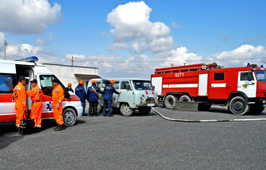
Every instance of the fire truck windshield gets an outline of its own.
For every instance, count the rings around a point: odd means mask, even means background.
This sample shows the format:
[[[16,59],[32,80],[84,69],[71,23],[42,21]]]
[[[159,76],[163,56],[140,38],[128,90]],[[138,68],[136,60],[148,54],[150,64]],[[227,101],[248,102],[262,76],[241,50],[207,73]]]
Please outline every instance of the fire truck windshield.
[[[266,71],[262,70],[255,70],[255,73],[258,81],[266,81]]]
[[[141,81],[135,80],[133,81],[134,87],[136,90],[152,90],[151,82],[149,81]]]

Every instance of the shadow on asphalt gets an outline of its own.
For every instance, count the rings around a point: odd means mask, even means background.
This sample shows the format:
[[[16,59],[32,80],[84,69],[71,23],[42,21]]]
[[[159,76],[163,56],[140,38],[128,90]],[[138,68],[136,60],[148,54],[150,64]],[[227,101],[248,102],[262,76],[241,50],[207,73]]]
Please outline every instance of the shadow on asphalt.
[[[4,123],[0,124],[0,150],[6,147],[13,142],[14,142],[23,138],[24,138],[24,136],[30,135],[34,133],[32,129],[28,128],[28,130],[26,134],[25,135],[21,135],[17,134],[17,127],[15,126],[15,122],[7,122],[9,123]],[[53,120],[43,120],[42,123],[42,130],[40,131],[44,131],[53,127],[57,125],[55,121]]]

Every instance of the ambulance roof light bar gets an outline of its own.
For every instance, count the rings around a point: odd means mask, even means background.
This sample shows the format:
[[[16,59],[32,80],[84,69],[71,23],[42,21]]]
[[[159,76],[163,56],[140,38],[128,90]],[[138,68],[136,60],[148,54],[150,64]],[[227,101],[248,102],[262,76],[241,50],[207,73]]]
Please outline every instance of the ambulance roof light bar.
[[[33,56],[29,57],[21,59],[15,60],[16,61],[21,61],[32,62],[36,63],[34,62],[38,61],[38,58],[36,56]]]

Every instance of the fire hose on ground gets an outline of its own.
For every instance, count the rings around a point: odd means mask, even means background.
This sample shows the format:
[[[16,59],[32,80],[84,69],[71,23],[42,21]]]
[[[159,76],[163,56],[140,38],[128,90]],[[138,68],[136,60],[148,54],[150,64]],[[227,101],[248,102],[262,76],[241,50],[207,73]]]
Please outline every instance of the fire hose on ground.
[[[255,121],[266,121],[266,118],[257,118],[241,119],[217,119],[201,120],[197,120],[181,119],[176,119],[167,117],[163,115],[153,107],[152,106],[152,110],[158,115],[162,118],[169,121],[181,122],[190,123],[200,123],[217,122],[238,122]]]

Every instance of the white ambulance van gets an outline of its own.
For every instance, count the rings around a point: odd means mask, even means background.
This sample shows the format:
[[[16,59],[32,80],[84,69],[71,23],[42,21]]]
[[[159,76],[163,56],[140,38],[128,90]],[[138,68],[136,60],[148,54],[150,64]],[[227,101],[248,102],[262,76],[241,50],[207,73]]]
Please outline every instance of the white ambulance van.
[[[32,87],[29,81],[35,78],[38,82],[38,85],[42,90],[44,94],[43,102],[42,118],[54,118],[53,114],[52,105],[52,88],[53,90],[52,81],[53,78],[57,79],[55,75],[48,70],[45,66],[35,62],[39,59],[33,56],[19,61],[0,60],[0,122],[6,122],[15,121],[16,117],[15,107],[15,103],[12,98],[13,88],[17,85],[19,76],[26,76],[26,81],[25,88],[26,86],[26,91],[30,91]],[[64,126],[71,126],[75,124],[77,117],[80,117],[82,114],[82,108],[80,100],[74,93],[70,92],[70,94],[65,90],[65,97],[62,103],[63,105],[63,110]],[[27,106],[30,114],[32,102],[29,96],[27,99]],[[59,84],[65,89],[64,85],[59,80]]]
[[[112,107],[115,108],[119,108],[122,115],[125,116],[130,116],[136,109],[142,114],[149,114],[152,106],[156,106],[158,103],[158,97],[157,92],[154,91],[151,84],[150,80],[146,79],[136,78],[117,78],[113,79],[115,82],[114,87],[118,92],[122,92],[119,94],[113,94],[113,98]],[[110,79],[92,79],[97,82],[97,86],[103,91],[106,85],[110,83]],[[104,96],[102,96],[98,106],[98,111],[102,110],[104,101]],[[91,79],[87,87],[91,87],[91,82],[92,80]]]

